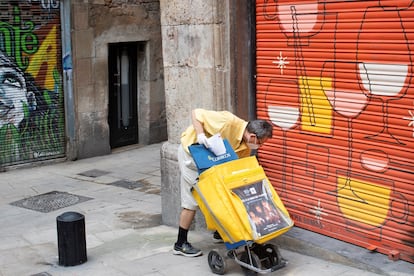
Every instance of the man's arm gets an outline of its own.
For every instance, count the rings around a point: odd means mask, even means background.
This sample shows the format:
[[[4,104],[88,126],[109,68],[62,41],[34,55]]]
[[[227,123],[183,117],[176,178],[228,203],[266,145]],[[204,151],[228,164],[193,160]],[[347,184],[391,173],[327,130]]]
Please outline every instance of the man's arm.
[[[208,148],[209,147],[206,135],[205,136],[204,130],[203,123],[197,120],[195,110],[192,110],[192,123],[197,135],[197,141],[198,143],[203,145]]]
[[[195,112],[195,110],[192,110],[192,123],[198,137],[199,134],[204,134],[204,130],[203,123],[197,120]]]

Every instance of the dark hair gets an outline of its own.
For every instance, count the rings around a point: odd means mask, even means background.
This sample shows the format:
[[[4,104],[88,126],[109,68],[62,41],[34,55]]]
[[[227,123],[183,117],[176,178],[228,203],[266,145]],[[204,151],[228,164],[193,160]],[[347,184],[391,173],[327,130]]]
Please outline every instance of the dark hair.
[[[265,120],[251,120],[253,121],[249,121],[246,128],[248,132],[253,133],[257,136],[257,139],[261,140],[259,139],[271,138],[272,136],[273,127],[272,124]]]

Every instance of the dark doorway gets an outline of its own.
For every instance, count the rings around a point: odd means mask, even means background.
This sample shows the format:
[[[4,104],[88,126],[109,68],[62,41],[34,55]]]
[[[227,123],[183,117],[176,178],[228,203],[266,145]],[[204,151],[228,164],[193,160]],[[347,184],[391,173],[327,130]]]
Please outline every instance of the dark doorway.
[[[135,42],[123,43],[109,44],[108,70],[109,74],[109,104],[108,119],[110,131],[110,144],[111,148],[129,145],[138,143],[138,112],[137,108],[138,104],[137,99],[137,55],[139,44]]]

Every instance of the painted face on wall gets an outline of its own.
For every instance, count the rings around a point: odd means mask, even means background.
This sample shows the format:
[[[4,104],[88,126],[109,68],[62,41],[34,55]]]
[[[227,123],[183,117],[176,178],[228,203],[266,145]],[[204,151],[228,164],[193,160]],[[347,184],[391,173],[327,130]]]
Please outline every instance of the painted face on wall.
[[[27,104],[27,98],[33,96],[28,94],[26,84],[23,72],[8,59],[4,54],[0,53],[0,128],[6,124],[12,124],[17,127],[24,118],[24,104]]]

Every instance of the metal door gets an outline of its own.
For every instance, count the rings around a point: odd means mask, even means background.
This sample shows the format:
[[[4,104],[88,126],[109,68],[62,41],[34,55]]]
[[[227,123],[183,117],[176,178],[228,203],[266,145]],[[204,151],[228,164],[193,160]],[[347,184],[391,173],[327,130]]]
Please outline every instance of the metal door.
[[[0,167],[23,163],[29,163],[62,157],[65,153],[64,95],[62,82],[61,21],[60,14],[61,10],[60,1],[1,1],[0,6]]]
[[[110,130],[110,144],[111,148],[123,146],[138,143],[137,87],[137,43],[118,43],[109,45],[109,116],[108,118]]]

